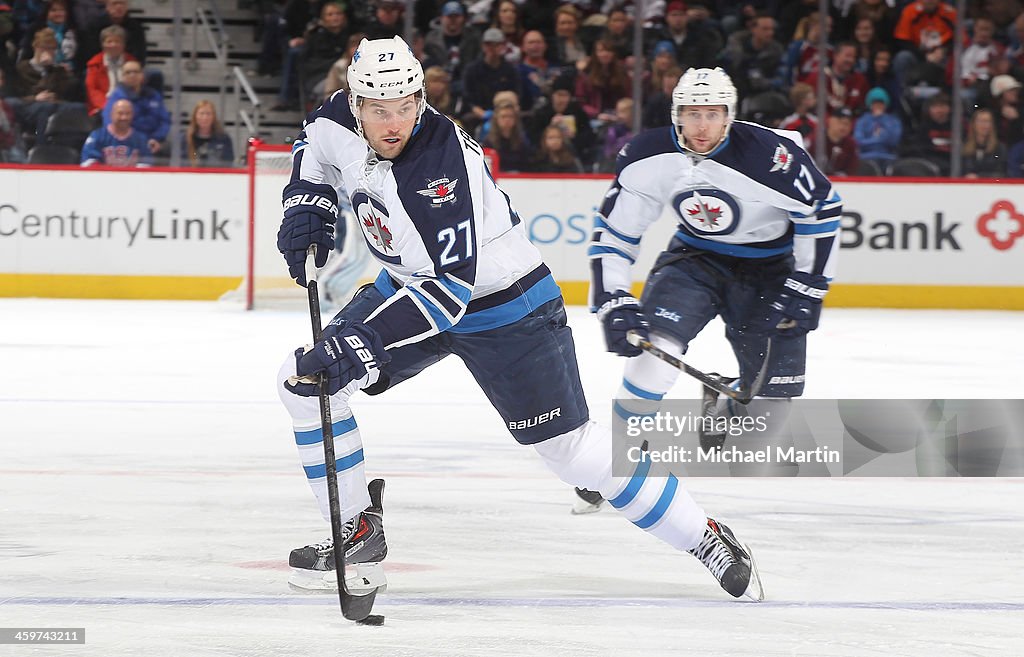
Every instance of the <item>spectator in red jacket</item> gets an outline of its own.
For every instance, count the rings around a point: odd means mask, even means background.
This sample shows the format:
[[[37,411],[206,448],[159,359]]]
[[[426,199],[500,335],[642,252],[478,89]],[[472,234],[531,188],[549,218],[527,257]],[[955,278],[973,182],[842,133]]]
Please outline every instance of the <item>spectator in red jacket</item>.
[[[842,42],[836,46],[831,66],[825,70],[826,80],[827,106],[830,111],[834,112],[843,107],[849,108],[856,115],[865,110],[864,99],[869,88],[866,76],[854,70],[857,60],[857,45],[852,42]],[[817,88],[818,73],[814,73],[807,78],[807,83],[813,88]]]
[[[86,82],[87,108],[90,115],[95,115],[102,111],[106,104],[110,91],[115,88],[120,80],[120,74],[121,68],[125,61],[137,61],[135,57],[125,51],[125,32],[120,26],[112,25],[103,29],[100,36],[102,47],[102,51],[89,59],[86,68]]]

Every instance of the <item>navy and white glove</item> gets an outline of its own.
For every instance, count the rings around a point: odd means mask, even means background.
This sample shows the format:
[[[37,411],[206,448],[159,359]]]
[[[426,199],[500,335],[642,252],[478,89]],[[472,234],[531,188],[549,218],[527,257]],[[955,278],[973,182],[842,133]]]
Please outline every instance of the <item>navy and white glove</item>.
[[[765,332],[783,336],[799,337],[818,327],[823,298],[829,287],[826,279],[822,276],[795,271],[786,279],[780,292],[770,303],[764,325]]]
[[[641,309],[639,301],[628,293],[619,291],[614,293],[605,293],[598,296],[596,300],[598,307],[596,314],[604,329],[607,351],[626,357],[633,357],[641,354],[643,350],[627,342],[627,333],[634,330],[641,335],[644,339],[648,339],[648,333],[649,325]]]
[[[290,275],[301,286],[306,287],[305,270],[306,253],[310,245],[316,244],[315,265],[323,268],[329,255],[335,249],[335,223],[338,217],[337,195],[333,187],[326,184],[319,184],[299,180],[291,183],[285,188],[283,198],[284,218],[278,233],[277,246],[287,262]]]
[[[327,393],[333,395],[354,380],[362,378],[369,370],[386,365],[392,357],[386,352],[381,338],[375,330],[360,322],[352,322],[342,319],[324,328],[322,340],[318,342],[308,351],[296,349],[296,378],[290,378],[284,385],[292,392],[301,396],[311,397],[319,395],[319,388],[315,382],[317,375],[321,375]]]

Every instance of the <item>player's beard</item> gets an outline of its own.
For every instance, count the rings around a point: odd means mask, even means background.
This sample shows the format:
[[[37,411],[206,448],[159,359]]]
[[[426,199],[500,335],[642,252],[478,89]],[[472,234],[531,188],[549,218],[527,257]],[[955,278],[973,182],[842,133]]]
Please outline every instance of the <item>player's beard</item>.
[[[396,134],[388,132],[378,136],[367,137],[368,145],[383,159],[394,159],[403,151],[409,140],[411,134],[403,134],[401,131]]]

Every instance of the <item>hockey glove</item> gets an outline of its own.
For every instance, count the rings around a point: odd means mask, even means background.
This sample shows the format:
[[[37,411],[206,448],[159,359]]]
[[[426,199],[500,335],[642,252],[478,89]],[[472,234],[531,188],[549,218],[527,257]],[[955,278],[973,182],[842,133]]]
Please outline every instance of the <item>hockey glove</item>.
[[[790,274],[776,298],[770,302],[764,326],[766,332],[789,337],[799,337],[818,327],[822,301],[828,289],[828,283],[823,276],[796,271]]]
[[[291,183],[285,188],[283,198],[284,218],[278,233],[277,247],[287,262],[290,275],[301,286],[306,287],[305,262],[308,247],[313,244],[317,245],[315,265],[322,268],[326,263],[328,256],[335,247],[335,223],[338,217],[337,195],[332,186],[325,184],[317,184],[302,180]]]
[[[322,340],[318,342],[308,352],[301,349],[296,350],[296,374],[305,380],[291,379],[284,384],[288,389],[297,395],[310,397],[319,395],[318,384],[307,382],[318,374],[322,376],[327,394],[333,395],[354,380],[362,378],[371,369],[382,367],[391,360],[378,333],[361,322],[352,322],[342,319],[325,327]]]
[[[641,335],[644,339],[648,339],[648,332],[649,324],[645,318],[638,300],[626,292],[619,291],[614,293],[605,293],[597,297],[598,309],[596,314],[604,329],[607,351],[626,357],[633,357],[641,354],[643,350],[627,342],[627,333],[634,330]]]

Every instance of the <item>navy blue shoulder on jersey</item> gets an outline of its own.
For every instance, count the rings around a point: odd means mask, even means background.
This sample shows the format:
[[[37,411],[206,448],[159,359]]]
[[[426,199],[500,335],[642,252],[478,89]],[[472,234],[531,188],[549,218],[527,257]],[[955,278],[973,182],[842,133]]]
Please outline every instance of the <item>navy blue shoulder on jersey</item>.
[[[827,198],[830,185],[803,148],[790,139],[761,126],[745,123],[734,123],[730,129],[728,142],[718,151],[712,154],[709,158],[785,195],[810,205]],[[794,183],[800,175],[812,177],[814,183],[810,200],[802,195]],[[785,152],[777,152],[781,145]],[[804,183],[803,190],[809,187]]]
[[[630,164],[646,158],[665,153],[681,152],[676,139],[673,126],[649,129],[642,132],[629,141],[616,157],[616,174],[621,173],[624,168]]]
[[[355,118],[351,112],[348,95],[343,91],[339,91],[327,99],[321,106],[309,113],[306,120],[306,124],[311,123],[319,118],[324,118],[356,132],[357,128]]]
[[[392,170],[402,204],[420,234],[438,274],[462,269],[475,259],[474,238],[477,229],[473,215],[472,190],[466,165],[464,148],[473,148],[476,144],[466,145],[454,123],[428,109],[423,115],[418,129],[404,150],[394,161]],[[473,283],[471,275],[467,281]]]

